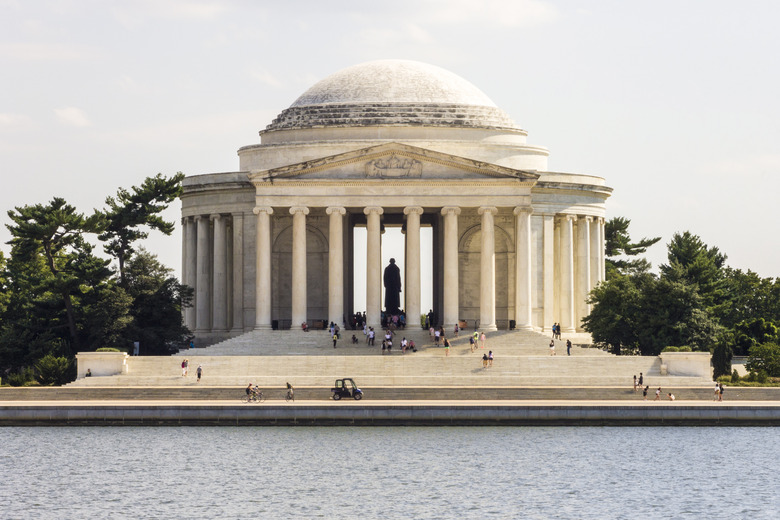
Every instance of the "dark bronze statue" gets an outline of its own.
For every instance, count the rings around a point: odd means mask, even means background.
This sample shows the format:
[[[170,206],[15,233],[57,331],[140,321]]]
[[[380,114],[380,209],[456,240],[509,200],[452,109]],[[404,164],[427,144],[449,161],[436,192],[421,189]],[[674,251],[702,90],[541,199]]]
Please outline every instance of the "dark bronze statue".
[[[395,259],[391,257],[390,263],[384,270],[385,304],[385,312],[391,315],[398,314],[400,309],[401,276],[399,267],[395,263]]]

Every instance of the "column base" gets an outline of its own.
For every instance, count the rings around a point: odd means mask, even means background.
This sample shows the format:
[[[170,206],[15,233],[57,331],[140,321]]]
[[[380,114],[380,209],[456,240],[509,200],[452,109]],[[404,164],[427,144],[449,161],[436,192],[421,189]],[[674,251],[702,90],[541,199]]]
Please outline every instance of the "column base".
[[[533,326],[529,324],[524,324],[526,325],[517,325],[515,329],[516,330],[529,331],[533,331],[534,329],[534,327]]]
[[[273,330],[272,325],[270,324],[261,324],[259,325],[254,325],[256,326],[252,329],[255,330],[259,330],[264,331],[269,330]]]
[[[495,324],[491,324],[483,327],[480,327],[481,330],[488,331],[497,331],[498,329],[496,325]]]

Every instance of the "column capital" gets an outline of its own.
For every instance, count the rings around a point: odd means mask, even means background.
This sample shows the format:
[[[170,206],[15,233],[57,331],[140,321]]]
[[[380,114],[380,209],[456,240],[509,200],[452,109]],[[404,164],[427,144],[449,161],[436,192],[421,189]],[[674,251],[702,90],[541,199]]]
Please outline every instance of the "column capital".
[[[526,214],[530,215],[533,214],[533,208],[530,206],[518,206],[513,209],[513,214],[517,216],[521,215]]]
[[[347,210],[343,207],[339,206],[330,206],[326,208],[326,212],[328,215],[335,214],[341,215],[345,215],[346,211]]]
[[[590,216],[584,216],[579,218],[583,219],[586,223],[589,223],[594,220],[594,217]]]
[[[573,214],[557,214],[556,217],[558,218],[562,221],[569,221],[576,222],[577,218],[577,216]]]
[[[309,208],[305,206],[293,206],[289,208],[289,213],[292,215],[296,215],[294,214],[300,213],[304,215],[308,215],[309,213]]]
[[[367,215],[375,213],[375,214],[382,215],[384,212],[383,208],[378,206],[368,206],[363,209],[364,214]]]
[[[253,212],[255,215],[259,215],[261,213],[265,213],[269,215],[273,214],[273,208],[269,206],[257,206],[253,208]]]
[[[201,221],[199,220],[204,219],[204,217],[203,215],[196,215],[192,217],[193,221],[196,222]]]
[[[425,210],[421,207],[417,206],[407,206],[409,207],[405,207],[403,211],[405,215],[415,214],[418,215],[422,215],[424,211]]]
[[[244,213],[242,212],[232,212],[230,216],[234,218],[239,217],[239,218],[244,216]]]
[[[478,208],[478,214],[482,215],[483,214],[488,213],[493,215],[497,214],[498,210],[496,207],[488,206],[482,206]]]
[[[441,214],[446,216],[446,215],[450,214],[455,215],[460,215],[461,211],[461,208],[456,206],[446,206],[441,208]]]
[[[214,220],[218,219],[222,217],[222,215],[218,213],[213,213],[215,214],[210,214],[209,217],[210,220]]]

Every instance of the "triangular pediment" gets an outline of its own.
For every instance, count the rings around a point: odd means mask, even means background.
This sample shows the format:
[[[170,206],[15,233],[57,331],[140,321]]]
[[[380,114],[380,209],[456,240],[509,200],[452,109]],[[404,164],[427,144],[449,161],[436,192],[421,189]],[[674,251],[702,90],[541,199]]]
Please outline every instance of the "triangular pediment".
[[[250,177],[253,181],[296,180],[338,180],[394,180],[398,181],[420,179],[484,179],[488,178],[512,180],[524,183],[533,183],[540,177],[535,171],[519,170],[401,143],[387,143],[325,157],[277,168],[251,172]]]

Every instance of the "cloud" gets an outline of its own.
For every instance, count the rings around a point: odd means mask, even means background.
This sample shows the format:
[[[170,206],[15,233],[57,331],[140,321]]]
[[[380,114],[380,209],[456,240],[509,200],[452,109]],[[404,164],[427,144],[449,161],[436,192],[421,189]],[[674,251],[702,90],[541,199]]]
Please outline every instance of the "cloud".
[[[91,125],[91,122],[83,111],[74,107],[66,107],[53,110],[61,122],[67,125],[81,128],[82,127],[86,127]]]
[[[283,81],[266,70],[254,70],[250,71],[249,75],[260,83],[267,86],[275,88],[279,88],[285,86]]]
[[[427,23],[434,24],[452,25],[475,24],[483,22],[488,22],[508,27],[525,27],[550,23],[558,18],[558,10],[552,5],[541,0],[483,0],[479,2],[472,0],[429,0],[421,4],[423,11],[422,15]]]
[[[28,127],[32,125],[32,120],[28,116],[20,114],[0,113],[0,129],[13,129],[15,130]]]
[[[114,16],[120,23],[128,27],[135,27],[150,18],[178,20],[184,19],[205,20],[209,21],[217,18],[228,9],[225,2],[205,1],[169,0],[165,1],[153,0],[121,4],[117,4],[114,10]]]
[[[84,46],[66,44],[50,43],[20,43],[0,43],[0,59],[4,59],[26,61],[66,61],[91,59],[97,57],[100,53],[96,49]]]

